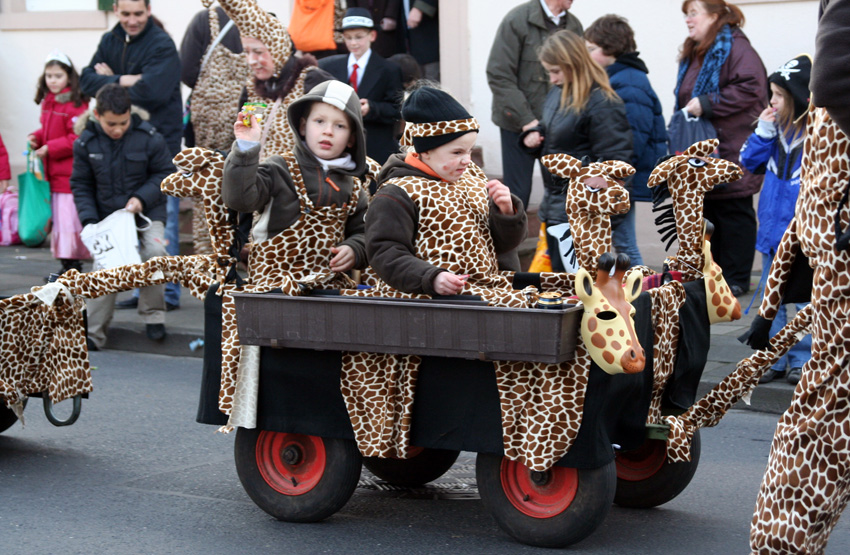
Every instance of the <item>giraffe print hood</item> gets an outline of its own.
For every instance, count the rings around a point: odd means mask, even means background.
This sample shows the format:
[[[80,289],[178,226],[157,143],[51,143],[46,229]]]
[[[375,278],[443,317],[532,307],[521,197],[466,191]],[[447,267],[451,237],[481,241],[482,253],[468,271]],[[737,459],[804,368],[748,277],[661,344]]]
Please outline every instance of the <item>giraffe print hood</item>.
[[[363,176],[367,170],[365,133],[360,108],[360,100],[353,88],[346,84],[335,80],[321,82],[290,105],[287,111],[287,116],[291,127],[294,131],[295,148],[305,153],[311,152],[304,142],[304,137],[298,132],[301,120],[306,118],[313,103],[322,102],[332,106],[344,112],[353,126],[352,135],[355,139],[354,145],[345,151],[351,155],[355,165],[354,170],[335,170],[354,176]],[[298,157],[301,162],[307,159],[314,159],[314,156]]]

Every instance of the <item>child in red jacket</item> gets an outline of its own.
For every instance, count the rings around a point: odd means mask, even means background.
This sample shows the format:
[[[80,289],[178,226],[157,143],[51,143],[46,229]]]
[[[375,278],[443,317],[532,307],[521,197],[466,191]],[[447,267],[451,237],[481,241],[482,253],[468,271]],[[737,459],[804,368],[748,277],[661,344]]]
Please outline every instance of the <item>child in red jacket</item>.
[[[73,164],[73,144],[77,137],[73,130],[75,121],[87,110],[89,100],[80,90],[79,77],[70,59],[60,52],[55,51],[47,57],[44,71],[38,82],[35,102],[41,105],[41,128],[28,136],[29,143],[44,165],[45,178],[50,184],[52,200],[53,223],[51,239],[51,253],[63,263],[60,273],[72,268],[82,270],[81,259],[87,259],[91,256],[80,239],[81,226],[69,182]]]

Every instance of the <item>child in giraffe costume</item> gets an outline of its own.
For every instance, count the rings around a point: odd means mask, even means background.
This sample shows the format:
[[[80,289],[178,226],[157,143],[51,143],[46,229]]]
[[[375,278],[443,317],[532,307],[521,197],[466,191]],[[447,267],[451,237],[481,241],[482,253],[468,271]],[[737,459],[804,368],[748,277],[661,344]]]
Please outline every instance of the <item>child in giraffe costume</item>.
[[[246,92],[242,97],[242,102],[264,103],[268,105],[261,123],[262,129],[259,139],[261,160],[273,155],[292,150],[296,142],[296,130],[289,125],[286,113],[291,104],[322,81],[333,79],[330,75],[318,68],[315,58],[308,54],[299,55],[292,52],[292,42],[286,27],[274,16],[262,9],[255,0],[219,0],[219,4],[239,29],[248,63],[253,74],[246,83]]]
[[[254,115],[240,112],[234,125],[236,140],[225,162],[222,195],[225,206],[240,212],[255,212],[259,214],[253,229],[254,242],[249,257],[249,281],[252,291],[261,292],[281,287],[286,294],[299,294],[299,283],[332,288],[353,287],[355,283],[342,272],[365,268],[364,217],[368,204],[368,192],[359,178],[366,172],[365,138],[357,95],[351,87],[338,81],[326,81],[292,103],[287,111],[290,124],[297,132],[294,149],[260,162],[260,128]],[[236,333],[233,297],[226,293],[223,302],[222,387],[219,400],[220,409],[231,416],[231,426],[254,427],[259,347],[240,346]],[[251,388],[242,396],[240,383]],[[243,120],[250,117],[248,127]]]

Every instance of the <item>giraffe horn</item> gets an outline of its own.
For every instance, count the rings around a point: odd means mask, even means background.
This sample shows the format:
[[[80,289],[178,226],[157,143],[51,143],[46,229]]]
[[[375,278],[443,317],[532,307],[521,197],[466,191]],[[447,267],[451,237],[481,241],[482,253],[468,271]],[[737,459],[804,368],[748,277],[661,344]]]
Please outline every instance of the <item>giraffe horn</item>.
[[[623,179],[632,175],[636,172],[635,168],[626,162],[615,160],[610,161],[601,162],[607,169],[607,173],[612,176],[618,179]]]

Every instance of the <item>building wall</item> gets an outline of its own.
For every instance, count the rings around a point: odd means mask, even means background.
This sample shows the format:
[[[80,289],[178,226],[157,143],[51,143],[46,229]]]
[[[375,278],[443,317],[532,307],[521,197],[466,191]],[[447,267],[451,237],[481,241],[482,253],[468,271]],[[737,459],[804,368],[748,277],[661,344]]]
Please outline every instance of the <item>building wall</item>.
[[[38,108],[33,102],[36,81],[41,73],[45,56],[55,48],[61,49],[73,60],[78,69],[88,64],[102,34],[117,22],[111,13],[92,11],[26,13],[26,0],[0,0],[0,50],[4,61],[0,68],[0,130],[16,171],[22,167],[26,136],[38,126]],[[504,0],[444,0],[440,3],[442,68],[444,86],[460,98],[483,125],[478,143],[483,147],[486,171],[501,173],[498,130],[490,121],[491,95],[486,81],[485,66],[496,28],[506,13],[520,2]],[[672,111],[677,52],[686,32],[678,0],[576,0],[572,10],[585,26],[604,13],[617,13],[627,17],[635,30],[639,49],[650,70],[650,78],[668,114]],[[814,0],[739,2],[747,18],[746,31],[769,71],[802,51],[813,53],[818,1]],[[198,0],[151,1],[153,13],[160,18],[179,46],[188,21],[202,6]],[[284,21],[288,20],[293,0],[258,0],[261,6],[276,13]]]

